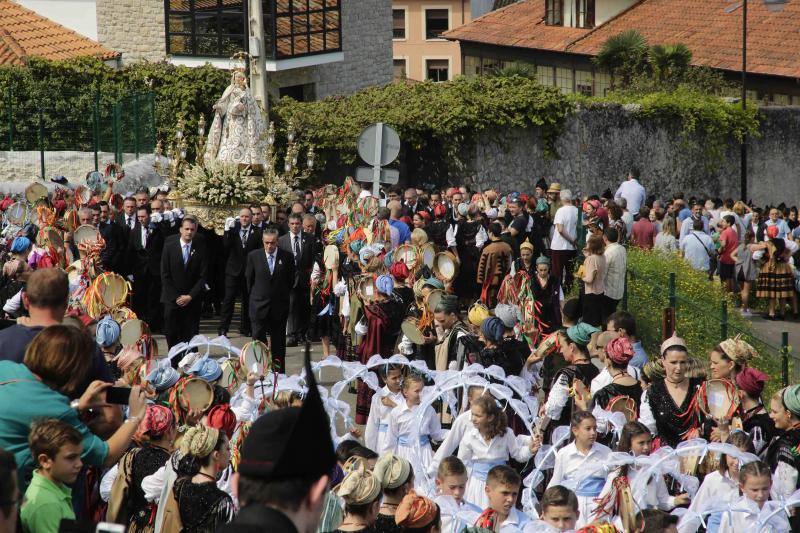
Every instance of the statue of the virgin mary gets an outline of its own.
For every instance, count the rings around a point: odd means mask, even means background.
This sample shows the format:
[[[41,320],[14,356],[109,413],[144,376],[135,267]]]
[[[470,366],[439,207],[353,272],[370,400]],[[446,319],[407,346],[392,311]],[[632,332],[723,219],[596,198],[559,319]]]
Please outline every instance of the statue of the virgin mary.
[[[214,117],[209,131],[204,158],[207,163],[215,160],[246,165],[264,165],[265,140],[264,136],[266,129],[265,122],[257,102],[247,86],[245,74],[240,70],[234,70],[231,83],[213,107]]]

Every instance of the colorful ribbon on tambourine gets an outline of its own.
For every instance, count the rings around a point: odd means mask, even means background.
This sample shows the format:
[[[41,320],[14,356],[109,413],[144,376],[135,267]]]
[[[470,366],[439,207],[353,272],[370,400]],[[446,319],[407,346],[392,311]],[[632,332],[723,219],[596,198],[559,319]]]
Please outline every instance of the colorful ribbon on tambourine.
[[[77,247],[80,252],[84,252],[86,256],[93,257],[99,257],[100,253],[105,247],[105,241],[98,233],[98,237],[96,241],[84,242],[77,243]]]
[[[90,316],[96,318],[104,314],[109,314],[114,309],[124,304],[124,298],[122,302],[117,302],[112,306],[106,305],[102,297],[103,286],[107,284],[109,279],[113,276],[120,277],[112,273],[104,272],[94,279],[84,293],[81,301]],[[130,290],[130,286],[129,282],[125,281],[128,293]]]
[[[38,205],[36,208],[37,219],[37,223],[40,228],[48,226],[54,226],[56,221],[56,213],[46,205]]]
[[[705,413],[703,406],[708,407],[708,394],[707,389],[708,381],[704,381],[698,389],[695,396],[697,408],[701,411]],[[734,400],[738,397],[736,387],[730,380],[724,379],[718,379],[714,380],[722,383],[729,398]],[[728,420],[732,419],[738,408],[738,402],[732,400],[724,416],[724,418]]]
[[[637,505],[632,496],[629,479],[627,476],[617,476],[612,483],[612,489],[606,496],[601,499],[596,500],[597,506],[592,513],[595,520],[601,519],[606,516],[611,517],[619,515],[623,508],[626,516],[620,516],[624,524],[636,524],[636,513]]]
[[[252,423],[250,422],[242,422],[240,425],[236,434],[230,444],[231,454],[230,462],[234,471],[238,471],[238,466],[241,460],[241,447],[250,430]]]
[[[185,409],[183,405],[182,399],[187,382],[190,378],[190,376],[186,376],[179,379],[174,386],[170,389],[169,398],[170,407],[172,410],[178,426],[185,425],[188,413]]]

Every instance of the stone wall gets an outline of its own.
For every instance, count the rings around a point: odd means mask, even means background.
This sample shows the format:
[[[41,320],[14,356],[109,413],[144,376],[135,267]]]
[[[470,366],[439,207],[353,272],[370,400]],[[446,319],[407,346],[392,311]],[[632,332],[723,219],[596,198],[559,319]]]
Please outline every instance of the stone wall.
[[[467,154],[469,173],[475,177],[477,186],[484,188],[494,187],[503,190],[533,191],[535,180],[543,176],[548,182],[557,181],[564,187],[587,194],[601,192],[607,188],[615,189],[630,167],[635,166],[641,169],[642,181],[649,194],[665,197],[682,190],[687,196],[694,194],[738,198],[740,194],[740,146],[731,141],[721,162],[709,162],[699,139],[684,139],[679,124],[652,121],[642,122],[623,108],[581,110],[567,120],[562,134],[556,143],[559,159],[545,159],[538,129],[519,129],[502,132],[492,132],[481,136]],[[791,205],[800,203],[800,107],[768,107],[761,110],[761,136],[750,139],[748,153],[748,197],[758,204],[786,202]]]
[[[373,85],[384,85],[390,83],[393,77],[392,46],[392,0],[342,0],[342,32],[344,61],[315,67],[319,74],[317,89],[318,99],[331,95],[348,94]]]
[[[164,0],[96,0],[98,41],[105,46],[122,53],[122,63],[127,64],[141,60],[154,61],[164,60],[166,54]]]

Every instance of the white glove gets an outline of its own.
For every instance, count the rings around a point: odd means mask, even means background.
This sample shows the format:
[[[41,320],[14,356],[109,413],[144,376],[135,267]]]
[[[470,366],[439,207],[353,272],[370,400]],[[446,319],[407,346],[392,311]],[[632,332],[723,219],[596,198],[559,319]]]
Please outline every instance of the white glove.
[[[152,222],[157,224],[161,222],[163,218],[161,213],[157,212],[153,213],[152,213],[150,218]]]
[[[184,213],[182,209],[180,208],[174,208],[172,211],[173,216],[177,219],[181,219],[184,217]]]
[[[134,276],[132,275],[128,275],[127,278],[130,282],[133,282],[134,280]]]
[[[362,320],[358,322],[354,328],[355,333],[360,336],[362,336],[366,335],[368,331],[368,327],[366,322],[363,318]]]
[[[171,211],[165,211],[163,214],[164,221],[165,220],[169,222],[173,222],[174,218],[173,212]]]
[[[228,231],[232,229],[235,225],[235,218],[233,217],[228,217],[225,222],[225,230]]]

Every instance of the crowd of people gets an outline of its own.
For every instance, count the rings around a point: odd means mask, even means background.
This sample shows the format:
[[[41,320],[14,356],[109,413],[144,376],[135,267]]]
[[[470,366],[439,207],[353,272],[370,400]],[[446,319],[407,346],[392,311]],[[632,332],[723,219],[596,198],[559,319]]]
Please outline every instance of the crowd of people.
[[[693,354],[677,331],[649,354],[637,333],[637,317],[621,309],[630,246],[655,251],[665,263],[683,260],[738,297],[743,315],[758,298],[770,319],[797,313],[793,254],[800,234],[796,211],[779,206],[763,210],[730,200],[648,196],[634,170],[614,192],[583,196],[541,179],[528,194],[495,191],[386,189],[378,199],[352,181],[302,192],[284,208],[252,204],[225,220],[219,234],[171,202],[167,192],[142,190],[127,199],[113,193],[114,179],[95,191],[61,185],[35,201],[6,197],[2,202],[4,255],[0,292],[4,314],[0,336],[0,531],[92,531],[99,522],[121,524],[129,531],[426,532],[643,531],[800,531],[800,459],[800,384],[781,389],[763,401],[768,376],[753,366],[759,353],[739,337],[724,340],[708,354]],[[286,374],[286,347],[305,345],[303,370]],[[227,340],[239,301],[239,332],[253,340],[240,349]],[[201,316],[219,317],[216,339],[198,334]],[[152,335],[164,332],[170,353],[159,355]],[[321,342],[322,360],[310,363],[310,342]],[[316,383],[322,371],[338,375],[330,388]],[[269,357],[252,356],[262,345]],[[354,394],[354,411],[343,395]]]

